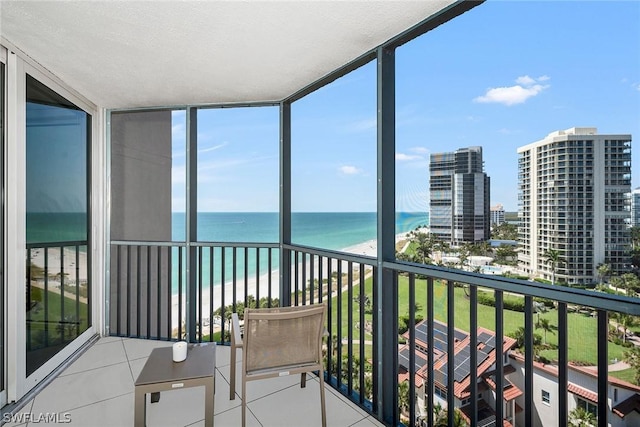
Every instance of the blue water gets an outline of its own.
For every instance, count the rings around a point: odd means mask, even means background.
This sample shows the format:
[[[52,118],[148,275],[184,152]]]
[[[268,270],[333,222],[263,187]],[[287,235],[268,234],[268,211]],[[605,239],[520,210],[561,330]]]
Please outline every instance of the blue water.
[[[377,234],[376,212],[350,212],[348,213],[292,213],[292,243],[326,249],[339,251],[361,243],[376,240]],[[279,222],[278,213],[202,213],[198,214],[198,230],[197,237],[200,242],[222,242],[275,243],[279,241]],[[60,213],[40,214],[30,213],[27,216],[27,242],[40,242],[86,240],[86,214]],[[397,213],[396,218],[396,234],[413,230],[417,227],[428,225],[428,213]],[[266,249],[260,251],[260,263],[256,262],[255,250],[249,251],[247,272],[249,277],[255,277],[257,268],[259,276],[268,272],[268,257]],[[172,217],[172,240],[176,242],[185,241],[185,213],[174,213]],[[213,254],[214,271],[213,286],[218,285],[221,281],[221,249],[217,248]],[[203,285],[208,287],[211,281],[210,270],[211,266],[210,254],[207,249],[204,253],[202,269]],[[236,250],[237,271],[236,278],[241,281],[244,277],[244,250]],[[226,281],[231,279],[233,262],[231,248],[225,252]],[[173,259],[173,282],[177,288],[178,276],[178,258],[176,249]],[[279,262],[277,251],[273,251],[272,268],[278,268]]]
[[[87,240],[87,217],[86,213],[27,213],[26,218],[26,235],[27,243],[42,243],[55,242],[82,241]]]
[[[368,241],[376,239],[377,231],[376,212],[349,212],[347,213],[292,213],[292,243],[326,249],[339,250]],[[279,241],[278,213],[202,213],[198,214],[198,240],[202,242],[253,242],[262,243]],[[422,225],[428,225],[428,213],[397,213],[396,218],[396,234],[412,230]],[[185,213],[173,213],[172,240],[177,241],[185,241]]]
[[[350,212],[348,213],[292,213],[292,243],[326,249],[340,251],[361,243],[376,240],[377,234],[376,212]],[[278,213],[202,213],[198,214],[198,241],[203,242],[218,242],[274,243],[279,241]],[[396,218],[396,234],[409,231],[421,226],[428,225],[428,213],[397,213]],[[265,248],[260,251],[260,261],[256,262],[255,249],[248,252],[248,277],[260,276],[269,272],[268,252]],[[172,238],[175,241],[184,241],[185,234],[185,213],[173,213]],[[213,253],[214,274],[213,279],[214,287],[222,282],[221,267],[222,249],[216,248]],[[206,249],[203,254],[202,269],[203,286],[207,288],[212,280],[210,273],[211,264],[210,253]],[[236,280],[243,280],[245,273],[245,250],[237,250],[235,254],[236,258]],[[226,249],[225,256],[226,283],[231,279],[233,272],[233,249]],[[178,275],[177,251],[174,256],[173,275],[173,284],[177,283]],[[272,251],[271,268],[278,268],[279,263],[278,251]]]

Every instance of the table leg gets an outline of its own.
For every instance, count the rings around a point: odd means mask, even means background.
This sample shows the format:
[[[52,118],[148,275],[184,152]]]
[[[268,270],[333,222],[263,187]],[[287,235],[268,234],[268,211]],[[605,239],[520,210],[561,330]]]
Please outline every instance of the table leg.
[[[215,379],[212,381],[208,381],[205,385],[205,426],[213,427],[214,423],[214,401],[215,397],[214,394],[214,383]]]
[[[134,427],[146,427],[146,395],[147,394],[137,388],[135,389],[134,414]]]

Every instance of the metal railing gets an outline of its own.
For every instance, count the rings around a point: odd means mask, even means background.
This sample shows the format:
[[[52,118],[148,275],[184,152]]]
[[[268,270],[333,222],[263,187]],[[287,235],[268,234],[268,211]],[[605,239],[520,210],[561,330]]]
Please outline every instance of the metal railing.
[[[564,424],[581,399],[586,399],[596,413],[598,425],[605,426],[623,397],[613,400],[611,383],[633,392],[634,386],[627,380],[614,378],[608,368],[612,353],[621,356],[628,348],[619,344],[611,327],[619,332],[618,314],[640,316],[640,300],[624,296],[404,262],[378,262],[375,258],[293,245],[200,243],[190,248],[177,243],[112,243],[109,309],[111,335],[168,340],[186,337],[188,319],[196,319],[196,334],[187,338],[192,341],[226,341],[226,315],[247,306],[279,304],[284,291],[294,306],[326,301],[328,308],[325,375],[330,385],[388,425],[433,425],[444,416],[449,426],[460,416],[471,426],[484,425],[501,418],[525,426],[544,424],[550,415],[558,426]],[[397,414],[381,414],[381,387],[395,387]],[[381,334],[396,336],[397,355],[381,350]],[[291,257],[290,281],[281,283],[280,256]],[[397,301],[381,301],[381,286],[395,286]],[[545,390],[550,408],[540,411],[540,396],[534,396],[534,385]],[[399,314],[391,324],[381,324],[381,312],[395,308]],[[380,268],[392,272],[393,283],[379,283]],[[195,287],[187,285],[188,265],[196,266]],[[384,372],[391,372],[396,384],[380,383]],[[573,386],[585,390],[584,396],[569,391]],[[545,382],[551,371],[558,380]]]
[[[64,242],[30,243],[26,245],[26,332],[27,372],[31,373],[59,349],[72,341],[92,324],[90,304],[91,298],[90,269],[89,255],[87,251],[87,241],[66,241]]]

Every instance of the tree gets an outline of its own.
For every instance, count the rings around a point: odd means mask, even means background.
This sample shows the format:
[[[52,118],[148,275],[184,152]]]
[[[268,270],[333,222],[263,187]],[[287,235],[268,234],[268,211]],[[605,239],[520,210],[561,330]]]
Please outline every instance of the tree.
[[[633,347],[623,353],[623,361],[629,364],[631,368],[635,371],[634,377],[634,381],[636,385],[640,385],[640,347]]]
[[[491,238],[498,240],[518,240],[518,230],[516,225],[507,223],[506,222],[501,224],[494,227],[491,232]]]
[[[623,285],[622,285],[625,291],[628,296],[634,296],[640,289],[640,280],[635,274],[631,273],[626,273],[621,276]]]
[[[617,293],[619,289],[624,287],[624,283],[623,279],[620,276],[614,275],[610,278],[610,282],[611,284],[614,288]]]
[[[640,247],[640,227],[638,226],[634,226],[630,228],[630,229],[632,248],[635,249],[639,247]]]
[[[436,242],[436,238],[430,233],[419,232],[414,230],[410,232],[408,236],[410,241],[414,246],[415,262],[426,264],[430,261],[430,257],[433,250]]]
[[[545,261],[550,264],[552,272],[552,284],[555,284],[555,278],[557,267],[563,264],[566,264],[566,261],[562,257],[561,253],[557,250],[553,249],[548,249],[543,256]]]
[[[581,407],[577,407],[569,413],[569,425],[573,427],[591,427],[595,425],[597,421],[595,415]]]
[[[410,404],[409,381],[401,381],[398,386],[398,406],[401,412],[408,412]]]
[[[602,285],[604,282],[606,278],[610,276],[612,272],[612,268],[610,264],[603,263],[598,266],[597,270],[600,277],[600,284]]]
[[[548,331],[553,333],[553,327],[550,322],[549,319],[544,318],[537,320],[536,327],[538,329],[542,329],[544,334],[544,343],[546,346],[547,342],[547,333]]]
[[[453,420],[453,424],[449,426],[448,419],[448,409],[440,409],[438,415],[434,421],[434,427],[467,427],[468,425],[459,409],[454,408]]]
[[[459,265],[461,269],[463,269],[471,253],[472,244],[466,243],[460,247],[458,251]]]
[[[615,317],[619,327],[622,327],[622,337],[623,343],[626,342],[626,337],[628,328],[635,326],[636,322],[636,318],[634,316],[624,313],[615,313]]]
[[[523,351],[525,344],[525,328],[520,326],[517,330],[509,334],[508,335],[516,340],[516,347],[521,351]],[[538,354],[540,350],[540,345],[542,342],[542,337],[538,334],[533,334],[533,344],[534,356],[538,359]]]

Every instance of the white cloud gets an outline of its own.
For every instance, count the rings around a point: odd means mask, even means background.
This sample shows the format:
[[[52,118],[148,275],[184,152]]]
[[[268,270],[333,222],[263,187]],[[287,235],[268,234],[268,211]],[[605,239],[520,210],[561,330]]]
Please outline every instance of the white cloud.
[[[355,121],[348,125],[348,130],[355,132],[359,132],[368,131],[374,129],[376,129],[377,125],[377,120],[374,116],[373,118],[369,118]]]
[[[422,160],[422,156],[418,155],[410,155],[402,153],[396,153],[395,158],[398,161],[407,161],[418,160]]]
[[[362,170],[354,166],[347,165],[340,167],[339,171],[343,174],[348,175],[354,175],[362,173]]]
[[[473,102],[484,103],[500,103],[509,106],[523,103],[530,98],[535,96],[544,90],[550,87],[550,85],[543,85],[538,83],[551,79],[545,75],[534,79],[526,75],[516,78],[517,85],[504,87],[489,88],[484,95],[474,98]]]
[[[526,76],[517,77],[516,82],[517,83],[524,86],[528,86],[533,85],[536,81],[532,78],[530,76],[526,75]]]
[[[413,147],[408,150],[415,153],[416,153],[425,155],[430,153],[430,151],[428,148],[424,147]]]
[[[230,143],[228,141],[224,141],[223,143],[210,147],[199,150],[197,151],[200,153],[202,153],[216,150],[222,148]]]

